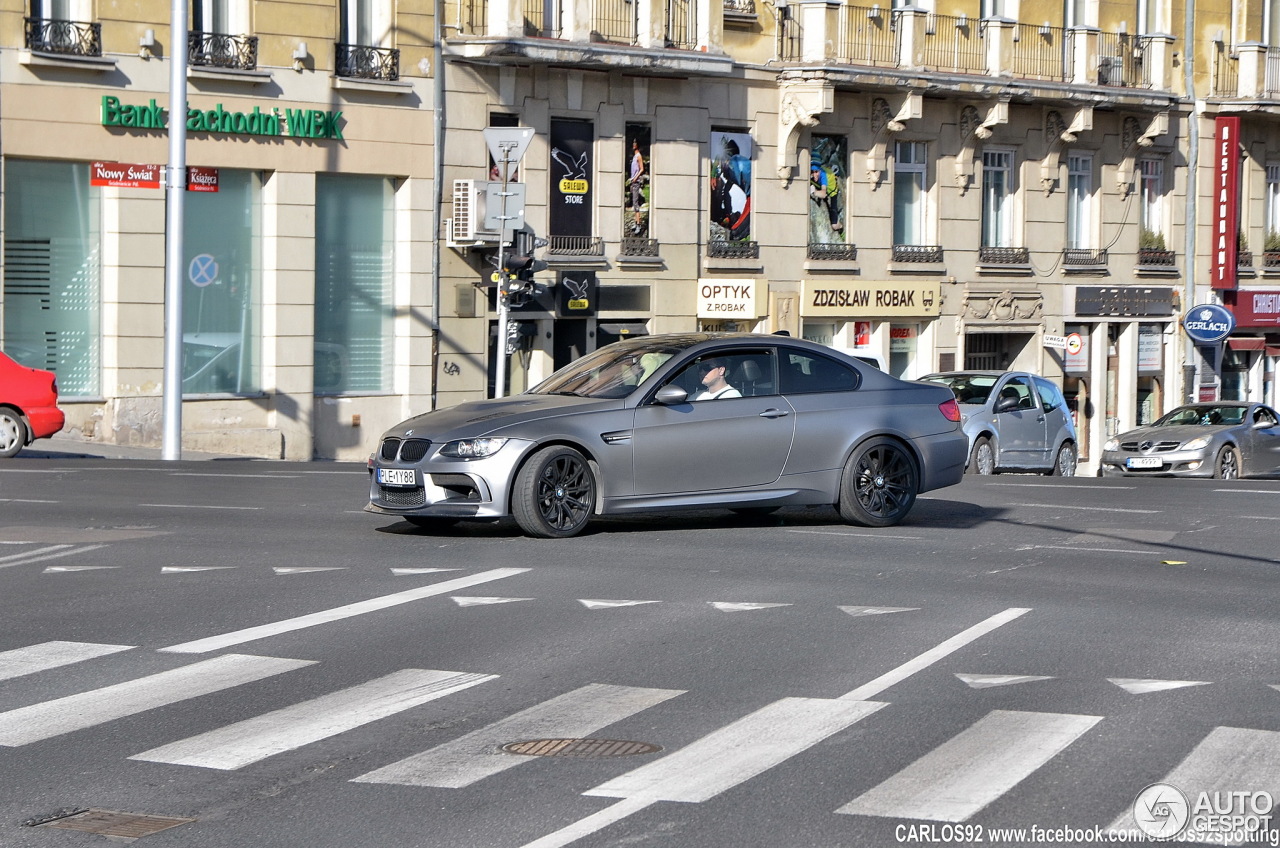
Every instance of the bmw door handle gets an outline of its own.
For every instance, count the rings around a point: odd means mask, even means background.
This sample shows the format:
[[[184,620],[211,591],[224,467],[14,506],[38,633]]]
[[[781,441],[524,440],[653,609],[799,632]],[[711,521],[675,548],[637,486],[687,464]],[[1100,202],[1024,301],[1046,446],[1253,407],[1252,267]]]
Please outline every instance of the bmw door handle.
[[[769,418],[771,419],[784,417],[790,414],[789,411],[771,408],[763,412],[759,413],[759,417]]]

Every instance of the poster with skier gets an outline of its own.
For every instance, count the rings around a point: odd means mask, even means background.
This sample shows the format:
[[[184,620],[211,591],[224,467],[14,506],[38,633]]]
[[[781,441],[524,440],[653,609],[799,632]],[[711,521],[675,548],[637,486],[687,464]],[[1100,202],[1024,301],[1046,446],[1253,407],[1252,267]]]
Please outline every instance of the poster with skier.
[[[752,137],[746,133],[713,131],[711,135],[710,200],[710,241],[751,241],[751,229]]]

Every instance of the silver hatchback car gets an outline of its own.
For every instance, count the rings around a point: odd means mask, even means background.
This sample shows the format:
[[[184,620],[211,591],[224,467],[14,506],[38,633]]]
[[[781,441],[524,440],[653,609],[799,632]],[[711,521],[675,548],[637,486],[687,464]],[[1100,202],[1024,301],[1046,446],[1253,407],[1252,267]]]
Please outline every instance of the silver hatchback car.
[[[1038,375],[1015,371],[957,371],[927,375],[921,380],[946,386],[954,392],[963,414],[963,429],[969,439],[970,453],[967,469],[969,473],[986,475],[1007,471],[1035,471],[1058,476],[1074,476],[1077,470],[1078,442],[1073,419],[1060,389],[1050,381]]]
[[[904,520],[920,493],[961,481],[968,444],[959,427],[960,413],[952,393],[943,387],[903,381],[814,343],[783,336],[691,333],[640,337],[608,345],[568,365],[531,390],[512,397],[472,402],[410,418],[385,433],[369,461],[370,499],[366,510],[429,528],[459,520],[512,517],[528,535],[563,538],[580,533],[593,515],[716,507],[749,513],[768,512],[785,505],[834,505],[845,520],[867,526],[886,527]]]

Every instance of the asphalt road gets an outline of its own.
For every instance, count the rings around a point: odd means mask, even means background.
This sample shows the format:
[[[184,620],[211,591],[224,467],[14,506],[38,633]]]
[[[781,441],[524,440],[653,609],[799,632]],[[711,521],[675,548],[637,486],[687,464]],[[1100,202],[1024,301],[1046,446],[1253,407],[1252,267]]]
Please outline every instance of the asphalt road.
[[[1098,844],[1107,830],[1132,828],[1135,797],[1155,782],[1180,788],[1192,813],[1201,792],[1253,818],[1251,835],[1274,836],[1246,807],[1280,796],[1280,481],[1064,480],[1021,475],[970,480],[922,499],[905,525],[880,531],[844,526],[831,509],[793,509],[751,522],[723,512],[597,521],[584,537],[560,541],[524,539],[512,523],[462,525],[443,536],[362,512],[368,489],[363,466],[242,461],[170,463],[44,456],[0,464],[0,847],[101,845],[101,837],[38,822],[80,809],[191,819],[145,837],[145,846],[292,848],[548,848],[553,845],[775,848],[916,844],[1036,844],[1035,826],[1059,844]],[[567,739],[544,747],[545,756],[503,752],[502,744]],[[1143,808],[1167,821],[1171,795]],[[94,814],[55,820],[54,825],[89,826]]]

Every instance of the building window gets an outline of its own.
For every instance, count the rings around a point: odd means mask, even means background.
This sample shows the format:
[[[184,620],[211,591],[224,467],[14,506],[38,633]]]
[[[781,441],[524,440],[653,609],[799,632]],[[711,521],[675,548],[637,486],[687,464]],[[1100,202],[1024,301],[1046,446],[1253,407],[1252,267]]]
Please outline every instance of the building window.
[[[381,0],[342,0],[341,40],[348,44],[377,47],[390,46],[391,23],[389,5]]]
[[[652,132],[649,125],[628,123],[625,129],[624,196],[624,238],[648,239],[650,235],[652,188],[651,161],[651,146]]]
[[[1166,33],[1171,31],[1169,25],[1169,17],[1166,0],[1138,0],[1138,25],[1140,34]]]
[[[1066,246],[1070,248],[1089,248],[1093,246],[1094,227],[1093,162],[1092,157],[1085,155],[1068,155],[1067,208],[1067,227]]]
[[[985,150],[983,154],[982,235],[982,247],[1013,247],[1014,212],[1014,191],[1013,152],[1008,150]]]
[[[1164,247],[1163,180],[1163,159],[1142,159],[1140,163],[1140,223],[1144,237],[1150,236],[1151,241],[1159,240],[1160,244],[1152,246]]]
[[[893,243],[904,245],[923,245],[927,243],[927,144],[923,142],[904,142],[895,143],[893,198]]]
[[[26,33],[24,46],[34,51],[83,56],[102,56],[101,24],[92,21],[92,9],[88,0],[31,0],[31,15],[25,21]]]
[[[808,245],[829,244],[842,245],[846,243],[845,225],[847,198],[848,147],[846,138],[842,136],[826,136],[814,135],[811,142],[809,177],[809,214]]]
[[[21,364],[55,372],[61,395],[91,397],[100,394],[101,329],[100,324],[100,214],[98,189],[91,187],[86,163],[5,160],[4,218],[4,275],[3,346],[6,353]]]
[[[315,287],[315,393],[380,392],[391,390],[393,360],[394,191],[389,178],[321,174],[316,177]]]
[[[191,192],[186,198],[184,212],[184,267],[186,271],[183,299],[183,390],[185,394],[257,394],[261,390],[259,361],[260,349],[260,187],[257,173],[224,169],[220,170],[218,192]]]
[[[1268,251],[1272,249],[1271,245],[1276,245],[1275,249],[1280,249],[1280,164],[1271,164],[1266,167],[1266,187],[1265,212],[1266,242]]]

